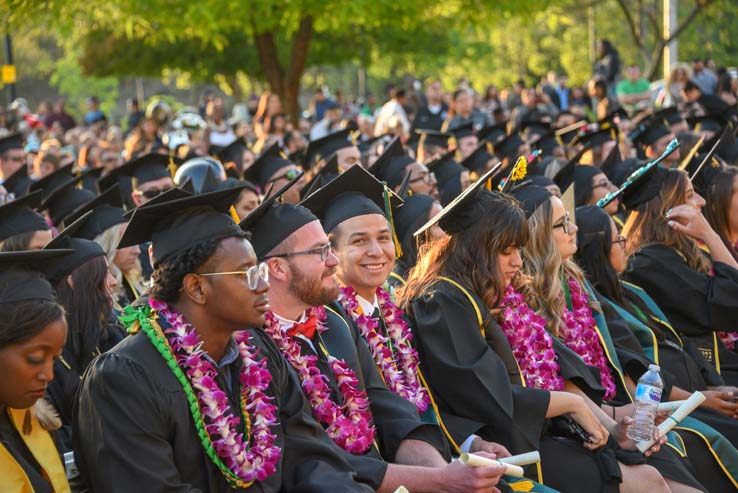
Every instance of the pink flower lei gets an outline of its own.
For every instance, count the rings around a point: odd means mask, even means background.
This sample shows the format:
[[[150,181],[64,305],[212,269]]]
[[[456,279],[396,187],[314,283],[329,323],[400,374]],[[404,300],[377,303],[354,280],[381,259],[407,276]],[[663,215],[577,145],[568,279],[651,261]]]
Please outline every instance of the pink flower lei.
[[[330,399],[331,389],[326,383],[327,377],[321,373],[315,364],[317,357],[310,354],[302,356],[300,347],[295,339],[280,328],[273,313],[269,312],[266,316],[265,332],[272,338],[289,363],[298,373],[303,391],[311,404],[315,418],[327,426],[326,431],[336,444],[352,454],[363,454],[371,447],[375,436],[375,427],[368,411],[369,401],[365,391],[359,388],[359,382],[355,374],[345,362],[328,355],[328,362],[337,382],[344,401],[340,406]],[[326,316],[324,307],[311,307],[307,313],[308,317],[313,316],[317,317],[317,330],[320,334],[327,329],[323,324]]]
[[[562,318],[564,323],[560,328],[560,334],[563,342],[583,359],[586,364],[597,367],[600,371],[601,383],[605,389],[605,400],[611,399],[616,395],[617,387],[598,335],[595,321],[588,303],[588,297],[580,285],[573,277],[569,277],[567,281],[571,296],[573,311],[569,310],[565,305]]]
[[[418,377],[418,356],[411,344],[412,338],[412,331],[402,317],[403,313],[392,301],[389,294],[382,287],[377,288],[376,293],[380,309],[387,331],[387,338],[378,330],[379,323],[369,314],[358,314],[358,308],[357,293],[351,286],[342,287],[338,300],[357,325],[363,338],[368,342],[375,362],[379,368],[386,384],[392,392],[406,399],[415,405],[420,415],[426,411],[430,403],[429,396],[420,383]],[[391,347],[396,351],[397,359],[393,358]]]
[[[545,319],[536,314],[525,302],[523,295],[517,292],[512,286],[508,286],[502,299],[501,327],[509,342],[527,385],[537,388],[553,391],[564,390],[564,380],[560,375],[560,369],[554,349],[552,336],[545,329]]]
[[[273,399],[264,393],[268,387],[272,377],[266,368],[266,360],[255,360],[258,350],[249,345],[250,337],[245,330],[234,335],[243,364],[239,376],[242,409],[247,432],[252,441],[251,446],[237,430],[240,419],[231,412],[226,393],[220,388],[216,380],[218,373],[213,364],[205,358],[200,337],[182,315],[176,312],[166,303],[149,298],[149,304],[169,325],[164,333],[178,365],[184,372],[196,396],[207,434],[217,455],[233,474],[245,482],[262,481],[275,473],[277,464],[281,456],[280,448],[274,445],[276,437],[269,429],[277,424],[278,407],[269,402]]]
[[[735,348],[735,344],[738,339],[738,332],[724,332],[720,331],[716,333],[720,339],[729,350],[733,350]]]

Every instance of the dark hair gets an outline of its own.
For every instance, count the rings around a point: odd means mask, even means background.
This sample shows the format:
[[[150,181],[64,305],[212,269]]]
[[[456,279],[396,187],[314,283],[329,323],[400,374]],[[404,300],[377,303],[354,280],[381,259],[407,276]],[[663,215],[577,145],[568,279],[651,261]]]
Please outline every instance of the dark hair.
[[[178,253],[158,264],[151,276],[152,282],[150,293],[152,298],[169,303],[175,302],[179,297],[184,277],[190,273],[194,273],[214,257],[224,238],[205,241]],[[234,237],[247,238],[246,232]]]
[[[705,216],[711,226],[718,234],[735,259],[738,260],[738,252],[729,237],[729,221],[730,217],[734,178],[738,175],[738,168],[732,167],[727,167],[721,171],[712,181],[707,189],[706,195],[705,199],[707,203],[705,210]]]
[[[106,281],[108,274],[108,267],[104,256],[98,256],[84,262],[71,273],[71,285],[67,281],[67,277],[62,278],[55,286],[59,302],[64,308],[67,314],[67,321],[69,328],[69,332],[65,347],[71,352],[72,363],[83,369],[91,362],[94,357],[103,333],[107,330],[107,326],[112,317],[112,309],[113,303],[112,296],[106,285]]]
[[[64,309],[58,303],[47,300],[33,300],[23,302],[2,304],[3,315],[0,319],[0,348],[16,344],[20,344],[35,337],[49,324],[64,318]]]
[[[610,263],[610,255],[612,247],[612,230],[609,215],[596,206],[577,207],[578,222],[577,241],[578,248],[575,254],[575,259],[584,272],[586,276],[596,290],[622,306],[624,300],[622,287],[619,282],[618,275]]]
[[[607,91],[607,83],[605,80],[601,79],[596,79],[594,83],[594,87],[597,88],[601,88],[606,91]]]
[[[684,91],[686,92],[694,90],[698,90],[701,91],[700,87],[691,79],[685,83],[684,87]]]
[[[454,91],[452,95],[452,99],[455,101],[460,95],[468,93],[469,92],[465,89],[458,89]]]
[[[0,242],[0,251],[5,252],[19,251],[28,250],[33,237],[36,231],[29,231],[14,235]]]

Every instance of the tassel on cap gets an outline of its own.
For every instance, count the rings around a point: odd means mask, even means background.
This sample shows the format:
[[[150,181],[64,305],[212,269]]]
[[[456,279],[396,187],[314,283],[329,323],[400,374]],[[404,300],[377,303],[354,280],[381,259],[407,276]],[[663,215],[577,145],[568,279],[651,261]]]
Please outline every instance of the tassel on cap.
[[[391,204],[390,197],[391,192],[386,183],[387,182],[382,182],[383,187],[384,189],[383,193],[384,205],[386,216],[389,221],[396,252],[395,255],[395,259],[401,258],[403,254],[400,242],[397,236],[395,228]]]

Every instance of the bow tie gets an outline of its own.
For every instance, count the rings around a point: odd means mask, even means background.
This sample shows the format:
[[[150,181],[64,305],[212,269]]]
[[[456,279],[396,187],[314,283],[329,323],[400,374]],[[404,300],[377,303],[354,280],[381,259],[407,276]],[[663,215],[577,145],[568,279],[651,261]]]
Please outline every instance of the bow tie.
[[[293,337],[297,335],[301,335],[308,338],[308,339],[312,339],[314,335],[317,328],[317,318],[313,315],[308,318],[305,322],[299,323],[295,323],[291,328],[287,330],[287,334]]]

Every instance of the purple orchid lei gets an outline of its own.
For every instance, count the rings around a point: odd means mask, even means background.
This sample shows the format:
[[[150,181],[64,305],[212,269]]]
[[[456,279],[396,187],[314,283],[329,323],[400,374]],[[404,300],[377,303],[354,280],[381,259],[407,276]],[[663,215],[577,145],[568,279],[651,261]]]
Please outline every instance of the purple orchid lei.
[[[553,348],[553,338],[545,329],[545,319],[536,314],[525,302],[524,296],[515,290],[512,286],[508,286],[502,299],[501,327],[507,338],[527,385],[537,388],[553,391],[559,391],[564,389],[564,380],[560,374],[560,367],[557,361],[558,358]]]
[[[355,374],[344,361],[328,355],[328,363],[334,375],[343,398],[343,402],[340,406],[330,399],[331,390],[326,382],[327,378],[320,371],[316,365],[317,357],[311,354],[303,355],[297,341],[285,331],[281,330],[274,314],[270,311],[266,316],[265,332],[270,336],[293,368],[298,373],[303,391],[310,403],[315,417],[319,422],[326,425],[326,431],[337,445],[352,454],[363,454],[371,447],[375,436],[375,429],[369,411],[369,401],[365,391],[360,389],[359,382]],[[308,310],[307,317],[316,316],[318,333],[322,333],[326,328],[323,323],[326,317],[325,309],[321,307],[313,307]]]
[[[389,294],[382,287],[377,287],[376,294],[387,332],[387,337],[383,336],[378,329],[378,322],[369,314],[360,314],[356,291],[350,286],[342,287],[338,300],[357,325],[362,335],[369,345],[375,362],[379,368],[386,384],[392,392],[406,399],[415,405],[420,414],[426,411],[430,404],[430,399],[424,387],[420,384],[418,376],[418,356],[411,344],[412,338],[412,331],[402,317],[403,311],[393,303]],[[393,347],[397,355],[396,361],[389,346]]]
[[[738,332],[725,332],[719,331],[717,334],[720,339],[723,343],[729,350],[733,350],[735,348],[735,344],[738,339]]]
[[[278,424],[277,420],[278,408],[269,402],[273,399],[264,393],[268,387],[272,377],[266,367],[266,359],[259,360],[255,358],[258,351],[250,345],[250,337],[246,331],[235,333],[234,337],[243,363],[239,376],[241,400],[247,432],[252,441],[251,446],[237,430],[240,419],[231,412],[226,393],[217,384],[217,371],[213,364],[205,358],[200,337],[183,316],[175,311],[166,303],[149,298],[149,304],[169,325],[164,334],[172,350],[178,365],[183,371],[194,390],[204,423],[204,427],[218,456],[233,474],[245,482],[263,481],[274,473],[281,456],[280,448],[274,445],[276,437],[269,428]]]
[[[563,342],[583,359],[586,364],[597,367],[600,371],[601,383],[605,389],[605,400],[611,399],[616,395],[617,389],[613,375],[605,356],[603,348],[596,329],[596,324],[589,306],[587,295],[577,281],[571,275],[567,280],[570,292],[573,311],[564,306],[562,319],[563,323],[559,330]]]

